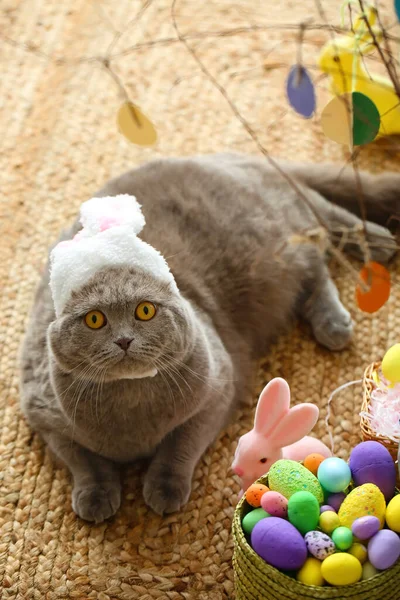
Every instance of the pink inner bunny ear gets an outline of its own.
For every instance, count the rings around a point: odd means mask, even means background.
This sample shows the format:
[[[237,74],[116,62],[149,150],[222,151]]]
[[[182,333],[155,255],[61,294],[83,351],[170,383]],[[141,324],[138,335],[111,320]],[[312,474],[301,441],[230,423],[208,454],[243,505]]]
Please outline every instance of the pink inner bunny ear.
[[[257,432],[267,436],[276,426],[288,411],[290,406],[290,389],[288,384],[283,378],[275,378],[269,382],[260,395],[257,406],[255,415],[254,428]]]
[[[289,410],[289,411],[277,425],[269,438],[271,445],[280,448],[291,445],[310,433],[318,419],[319,411],[317,406],[309,403],[305,403],[296,406]]]

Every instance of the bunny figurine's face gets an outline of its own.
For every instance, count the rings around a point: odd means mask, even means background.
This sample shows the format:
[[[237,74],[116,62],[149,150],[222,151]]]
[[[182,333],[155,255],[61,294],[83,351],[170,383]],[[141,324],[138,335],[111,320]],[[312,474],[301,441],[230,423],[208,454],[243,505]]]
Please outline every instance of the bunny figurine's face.
[[[242,480],[251,480],[251,484],[264,474],[268,472],[273,463],[282,458],[282,449],[271,446],[263,435],[252,430],[240,438],[236,451],[232,465],[233,472]]]

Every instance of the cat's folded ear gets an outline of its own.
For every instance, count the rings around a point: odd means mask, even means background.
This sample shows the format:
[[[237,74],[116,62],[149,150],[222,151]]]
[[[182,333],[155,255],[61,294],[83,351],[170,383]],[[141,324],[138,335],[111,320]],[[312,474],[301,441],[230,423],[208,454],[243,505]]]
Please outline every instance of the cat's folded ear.
[[[288,413],[290,406],[290,389],[288,384],[283,378],[275,378],[269,382],[262,392],[259,398],[255,414],[254,429],[257,432],[267,437],[274,429],[282,418]]]

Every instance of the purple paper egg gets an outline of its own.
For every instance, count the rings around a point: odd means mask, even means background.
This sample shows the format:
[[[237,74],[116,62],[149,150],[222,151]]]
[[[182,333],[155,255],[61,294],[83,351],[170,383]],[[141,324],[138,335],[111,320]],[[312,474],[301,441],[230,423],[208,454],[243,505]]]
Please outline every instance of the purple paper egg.
[[[347,495],[343,492],[336,492],[338,493],[329,494],[327,498],[327,503],[333,508],[335,512],[338,512],[340,507],[344,500],[346,496]]]
[[[352,523],[351,529],[355,537],[361,540],[366,540],[370,538],[376,534],[380,529],[381,525],[380,521],[377,517],[373,516],[365,516],[357,519]]]
[[[334,508],[332,506],[328,505],[322,505],[320,509],[320,514],[323,514],[321,513],[329,511],[332,512],[336,512]]]
[[[269,517],[258,522],[255,526],[251,534],[251,544],[255,552],[269,564],[279,569],[288,571],[300,569],[306,561],[307,555],[307,549],[306,544],[302,536],[297,529],[286,520],[276,517]]]
[[[366,483],[375,484],[383,493],[387,502],[393,497],[395,491],[396,479],[396,469],[395,464],[389,452],[383,445],[378,442],[372,441],[367,441],[359,444],[354,448],[350,455],[349,464],[355,486],[359,486]]]
[[[314,87],[310,76],[307,70],[303,67],[299,65],[294,65],[291,69],[288,76],[286,84],[286,89],[288,100],[295,111],[306,118],[310,118],[314,113],[316,106],[316,99]]]
[[[400,555],[400,538],[396,533],[390,530],[382,530],[370,539],[368,546],[368,558],[371,564],[378,570],[384,570],[389,568],[396,562]]]

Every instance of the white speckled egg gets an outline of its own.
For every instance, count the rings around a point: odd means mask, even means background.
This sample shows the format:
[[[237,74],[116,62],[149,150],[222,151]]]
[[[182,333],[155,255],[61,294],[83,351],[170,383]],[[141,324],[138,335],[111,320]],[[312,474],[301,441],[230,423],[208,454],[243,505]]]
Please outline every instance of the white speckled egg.
[[[305,536],[305,542],[309,553],[316,558],[322,561],[323,560],[335,552],[335,544],[328,535],[322,532],[318,531],[309,531]]]

